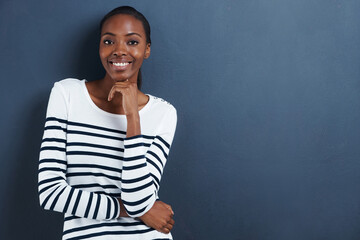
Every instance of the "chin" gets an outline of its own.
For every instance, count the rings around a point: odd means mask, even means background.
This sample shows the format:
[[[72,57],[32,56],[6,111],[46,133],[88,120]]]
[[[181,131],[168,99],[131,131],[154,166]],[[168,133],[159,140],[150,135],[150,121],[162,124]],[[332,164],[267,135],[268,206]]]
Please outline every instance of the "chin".
[[[114,79],[115,82],[124,82],[128,79],[127,78],[125,79]]]
[[[130,78],[129,76],[125,75],[126,76],[122,75],[121,76],[117,75],[112,75],[111,78],[116,82],[121,82],[125,81]]]

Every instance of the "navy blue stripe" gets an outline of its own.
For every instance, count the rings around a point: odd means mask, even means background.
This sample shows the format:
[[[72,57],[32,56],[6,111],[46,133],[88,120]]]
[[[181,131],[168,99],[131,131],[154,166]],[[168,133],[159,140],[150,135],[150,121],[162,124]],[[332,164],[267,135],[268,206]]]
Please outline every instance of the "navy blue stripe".
[[[149,177],[150,175],[151,174],[147,174],[143,176],[138,178],[132,179],[122,179],[122,183],[124,183],[128,184],[133,183],[144,180],[145,179]]]
[[[141,147],[148,147],[152,144],[141,143],[143,142],[139,143],[132,144],[128,145],[123,146],[128,149],[132,148]]]
[[[156,159],[157,159],[160,164],[161,164],[162,168],[164,167],[163,163],[159,157],[160,156],[158,156],[154,153],[151,151],[149,151],[146,153],[151,155]]]
[[[66,143],[66,140],[65,139],[53,138],[46,138],[42,140],[42,144],[44,142],[55,142]]]
[[[65,205],[64,208],[63,212],[67,212],[71,199],[74,191],[74,188],[71,188],[70,192]]]
[[[158,135],[158,136],[155,137],[160,140],[168,149],[170,148],[170,144],[165,141],[162,137]]]
[[[48,117],[47,119],[46,117],[46,122],[51,121],[57,121],[61,123],[65,123],[69,122],[66,120],[53,117]]]
[[[107,131],[117,133],[124,134],[125,136],[126,132],[125,131],[121,131],[121,130],[107,128],[94,125],[86,124],[84,123],[74,122],[63,119],[53,117],[49,117],[45,120],[48,121],[57,121],[61,123],[65,123],[69,125],[76,126],[78,126],[90,128]]]
[[[87,218],[89,213],[92,202],[93,196],[95,194],[91,193],[90,192],[90,197],[88,203],[85,213],[84,217]]]
[[[142,163],[142,164],[126,167],[127,166],[123,166],[123,170],[132,170],[145,167],[147,166],[146,163]]]
[[[136,135],[134,136],[125,138],[125,140],[130,140],[140,138],[142,138],[142,135]]]
[[[39,186],[43,185],[42,184],[51,182],[59,180],[66,180],[62,177],[56,176],[58,177],[50,178],[46,179],[39,182],[38,185]]]
[[[146,158],[148,163],[149,163],[155,167],[158,171],[160,174],[161,176],[162,174],[161,169],[151,160],[147,158]]]
[[[117,137],[101,134],[94,133],[82,131],[72,130],[68,130],[68,134],[74,134],[85,135],[92,136],[96,137],[105,138],[121,141],[125,140],[124,139],[119,137]]]
[[[137,156],[124,158],[124,161],[131,161],[138,160],[144,158],[144,155],[139,155]]]
[[[134,188],[126,189],[128,188],[124,188],[120,189],[122,190],[122,192],[130,193],[139,191],[144,189],[152,185],[153,183],[151,180],[150,182],[144,185]]]
[[[39,169],[38,173],[40,173],[44,171],[57,171],[60,172],[58,171],[65,173],[66,173],[66,170],[65,170],[58,168],[54,168],[47,167]]]
[[[145,225],[141,222],[122,222],[124,223],[118,222],[103,222],[105,223],[95,224],[90,225],[74,228],[70,229],[63,232],[63,236],[64,235],[75,232],[88,230],[91,229],[97,229],[103,227],[124,226],[122,227],[137,226],[143,226]],[[131,232],[129,231],[122,231],[125,232]],[[149,227],[148,229],[150,229]]]
[[[121,169],[109,167],[100,165],[92,164],[68,164],[68,168],[96,168],[112,171],[120,173],[123,171]]]
[[[103,191],[95,191],[92,193],[99,194],[103,194],[113,197],[117,198],[121,198],[121,192],[113,193],[111,193]]]
[[[50,198],[60,186],[59,186],[55,188],[46,198],[41,206],[43,207],[41,208],[45,208],[45,207]]]
[[[151,177],[155,180],[157,184],[154,183],[156,187],[157,191],[159,189],[160,181],[154,174],[150,173]]]
[[[125,138],[125,140],[130,140],[139,138],[150,139],[151,139],[151,140],[155,138],[154,136],[142,135],[138,135],[134,136]]]
[[[57,163],[66,165],[67,164],[66,160],[54,159],[41,159],[39,162],[39,164],[44,163]]]
[[[42,147],[41,146],[40,151],[51,150],[59,151],[64,152],[67,150],[64,148],[49,146],[45,146],[47,147]]]
[[[40,195],[45,191],[53,187],[59,183],[55,183],[50,185],[46,187],[44,187],[44,188],[40,190],[38,194]]]
[[[168,157],[168,155],[167,154],[161,145],[155,142],[154,141],[153,145],[157,146],[162,152],[166,160]]]
[[[74,206],[71,214],[74,215],[75,215],[76,212],[78,207],[79,203],[82,193],[82,191],[78,191],[78,193]]]
[[[143,208],[137,211],[130,211],[126,209],[126,212],[129,213],[127,214],[131,216],[139,214],[145,211],[146,207]]]
[[[106,185],[102,185],[97,183],[93,183],[91,184],[82,184],[72,185],[72,187],[81,189],[85,188],[100,187],[104,189],[105,189],[111,188],[116,189],[120,188],[115,185],[110,184]]]
[[[139,234],[146,233],[152,231],[156,231],[153,229],[146,229],[144,230],[123,231],[106,231],[98,232],[90,234],[79,236],[71,238],[66,238],[69,240],[74,240],[89,239],[93,237],[103,236],[110,235],[115,235],[132,234]]]
[[[156,137],[153,136],[143,135],[141,136],[146,139],[151,139],[152,140]]]
[[[119,181],[123,180],[120,178],[122,177],[118,177],[109,175],[102,173],[85,172],[77,172],[75,173],[67,173],[66,177],[75,177],[86,176],[103,177],[114,180]]]
[[[114,214],[113,218],[115,218],[113,219],[118,218],[119,203],[117,199],[118,198],[112,197],[111,199],[113,200],[115,208],[114,213]]]
[[[124,152],[124,149],[120,148],[113,147],[109,146],[94,144],[78,142],[70,142],[72,143],[67,143],[67,146],[81,146],[97,148],[106,149],[122,152]]]
[[[44,131],[49,130],[61,130],[65,132],[67,132],[67,129],[65,128],[63,128],[59,126],[48,126],[44,128]]]
[[[149,199],[153,196],[151,193],[150,195],[138,201],[134,202],[130,202],[122,200],[123,204],[127,206],[135,206],[139,205],[143,203]]]
[[[67,155],[79,155],[96,156],[108,158],[119,160],[123,160],[123,158],[124,157],[115,155],[100,153],[96,152],[82,151],[69,151],[68,150]]]
[[[107,208],[106,219],[109,219],[110,217],[111,202],[111,201],[108,197],[107,199]]]
[[[67,221],[73,220],[74,219],[78,219],[82,217],[74,216],[69,216],[64,218],[64,222]]]
[[[66,188],[67,187],[64,187],[55,198],[51,206],[50,205],[50,210],[54,210],[56,203],[57,203],[60,196],[64,191]]]
[[[100,195],[97,195],[97,200],[95,209],[93,217],[93,219],[96,219],[98,214],[100,203],[101,200]]]
[[[119,133],[125,135],[126,135],[126,132],[120,130],[107,128],[94,125],[93,125],[82,123],[69,121],[68,124],[68,125],[84,127],[96,129],[110,132]]]

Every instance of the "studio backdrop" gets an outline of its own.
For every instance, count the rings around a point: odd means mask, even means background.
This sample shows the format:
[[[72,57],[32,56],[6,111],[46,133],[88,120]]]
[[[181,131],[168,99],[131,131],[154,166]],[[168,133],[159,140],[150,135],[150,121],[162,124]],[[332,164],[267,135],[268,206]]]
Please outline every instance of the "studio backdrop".
[[[174,239],[179,240],[319,240],[360,240],[360,13],[360,0],[246,0],[168,1],[164,0],[144,1],[58,0],[50,1],[2,0],[0,4],[1,142],[0,197],[0,239],[12,240],[25,239],[43,240],[61,239],[63,214],[42,210],[39,205],[37,187],[38,158],[48,98],[54,82],[69,77],[92,80],[101,78],[104,73],[98,56],[99,22],[104,14],[119,5],[132,5],[148,18],[152,28],[151,56],[143,65],[143,92],[164,98],[178,109],[178,126],[161,185],[160,199],[171,204],[175,212]]]

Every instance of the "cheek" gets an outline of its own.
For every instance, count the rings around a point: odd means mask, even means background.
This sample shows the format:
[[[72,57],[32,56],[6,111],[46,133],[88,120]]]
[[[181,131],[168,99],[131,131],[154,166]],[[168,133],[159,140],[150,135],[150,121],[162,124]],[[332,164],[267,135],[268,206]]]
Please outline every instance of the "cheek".
[[[145,55],[145,51],[142,49],[137,49],[137,50],[133,52],[133,56],[139,61],[144,59]]]
[[[99,55],[102,61],[106,58],[108,57],[110,50],[109,48],[100,47],[99,50]]]

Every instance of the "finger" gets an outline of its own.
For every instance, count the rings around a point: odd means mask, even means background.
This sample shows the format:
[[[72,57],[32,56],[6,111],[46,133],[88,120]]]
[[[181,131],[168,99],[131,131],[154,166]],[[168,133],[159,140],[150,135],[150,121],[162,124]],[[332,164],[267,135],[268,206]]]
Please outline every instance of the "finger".
[[[110,91],[108,95],[108,101],[111,101],[114,97],[115,93],[118,92],[123,94],[127,88],[127,87],[118,86],[114,85]]]
[[[114,85],[119,86],[128,86],[132,83],[128,82],[115,82]]]
[[[172,230],[173,226],[174,225],[167,224],[166,229],[168,229],[170,232]]]
[[[129,88],[138,89],[137,87],[137,83],[129,82],[117,82],[113,85],[127,87]]]
[[[176,224],[175,223],[174,219],[170,219],[168,222],[168,224],[172,225]]]
[[[113,84],[117,85],[129,85],[134,84],[128,80],[128,79],[124,81],[118,81]]]
[[[161,203],[163,204],[165,208],[169,209],[171,212],[171,213],[173,217],[174,213],[171,206],[170,205],[163,202]]]
[[[164,228],[159,229],[158,231],[162,233],[165,233],[166,234],[170,232],[169,229],[167,229],[163,227]]]
[[[167,205],[167,207],[171,212],[173,217],[174,213],[171,206],[169,205]]]
[[[108,101],[111,101],[113,99],[116,92],[120,92],[121,94],[121,89],[120,91],[119,87],[117,87],[114,85],[110,91],[108,97]]]
[[[124,80],[116,80],[115,83],[119,83],[128,81],[128,79]]]
[[[114,90],[114,86],[113,86],[110,91],[108,95],[108,101],[111,101],[113,97]]]
[[[163,229],[163,233],[167,233],[166,234],[170,233],[170,229],[169,229],[165,227]]]
[[[166,208],[171,210],[171,206],[168,204],[164,203],[164,205]]]

